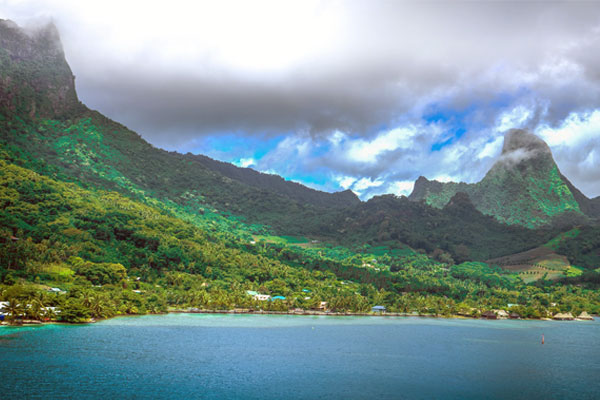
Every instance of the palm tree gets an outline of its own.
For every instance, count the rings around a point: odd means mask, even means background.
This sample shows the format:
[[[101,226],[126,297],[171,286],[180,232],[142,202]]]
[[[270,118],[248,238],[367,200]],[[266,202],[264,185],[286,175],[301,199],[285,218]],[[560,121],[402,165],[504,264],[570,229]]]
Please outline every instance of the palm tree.
[[[4,309],[7,314],[7,320],[12,323],[16,320],[22,320],[22,315],[24,311],[23,307],[16,299],[12,298],[8,300],[8,304],[4,306]]]
[[[32,296],[29,300],[30,306],[26,309],[26,313],[29,318],[36,320],[41,320],[45,315],[45,296],[42,292],[38,292]]]
[[[28,305],[25,310],[25,314],[28,319],[35,320],[40,320],[43,318],[43,314],[44,312],[43,308],[38,301],[34,300]]]

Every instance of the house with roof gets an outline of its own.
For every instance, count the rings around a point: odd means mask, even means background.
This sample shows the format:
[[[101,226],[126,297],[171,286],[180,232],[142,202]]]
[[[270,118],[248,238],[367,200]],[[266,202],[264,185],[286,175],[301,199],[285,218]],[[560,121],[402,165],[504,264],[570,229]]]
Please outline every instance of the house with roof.
[[[558,313],[553,316],[554,321],[555,320],[566,321],[570,321],[575,319],[571,313],[569,312],[565,313]]]
[[[7,307],[9,306],[9,302],[7,301],[0,301],[0,322],[3,322],[8,315]]]
[[[262,294],[256,291],[248,290],[247,289],[246,293],[251,296],[256,300],[261,301],[266,301],[271,299],[271,296],[266,294]]]
[[[371,310],[373,312],[381,313],[385,313],[386,309],[386,307],[381,305],[375,305],[377,306],[373,306]]]

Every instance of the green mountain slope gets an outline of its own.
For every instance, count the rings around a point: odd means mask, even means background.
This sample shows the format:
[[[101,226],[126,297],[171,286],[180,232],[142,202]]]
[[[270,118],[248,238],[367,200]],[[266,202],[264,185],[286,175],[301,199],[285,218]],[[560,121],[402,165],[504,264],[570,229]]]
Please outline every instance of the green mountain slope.
[[[485,214],[493,216],[499,221],[509,224],[516,224],[532,228],[550,224],[560,224],[566,221],[572,225],[586,220],[585,210],[589,217],[595,217],[594,201],[588,199],[579,191],[574,192],[574,187],[560,172],[553,159],[550,149],[541,139],[523,130],[511,130],[506,134],[502,153],[499,159],[481,181],[475,184],[432,182],[421,176],[416,182],[414,189],[409,198],[415,201],[422,201],[434,207],[441,208],[458,192],[467,193],[478,210]]]
[[[56,29],[51,25],[34,33],[28,34],[9,21],[0,21],[0,55],[2,79],[0,83],[0,104],[2,131],[1,140],[26,152],[33,158],[54,166],[64,179],[75,179],[125,193],[142,195],[151,194],[190,207],[200,204],[246,217],[249,221],[264,223],[277,227],[287,224],[291,232],[302,220],[302,215],[315,215],[323,209],[344,207],[361,202],[352,192],[332,193],[320,192],[272,175],[264,174],[219,162],[204,156],[184,155],[155,148],[129,129],[80,104],[75,91],[73,75],[65,60]]]
[[[404,197],[398,197],[391,195],[377,196],[362,204],[339,212],[325,229],[329,228],[328,233],[339,240],[347,243],[396,244],[406,244],[416,249],[421,249],[431,255],[440,254],[440,250],[450,254],[455,261],[478,260],[482,261],[491,258],[514,253],[536,247],[546,242],[556,234],[556,230],[548,229],[531,230],[517,225],[508,226],[499,222],[492,217],[483,214],[475,208],[466,193],[457,192],[441,210],[422,203],[411,201]]]

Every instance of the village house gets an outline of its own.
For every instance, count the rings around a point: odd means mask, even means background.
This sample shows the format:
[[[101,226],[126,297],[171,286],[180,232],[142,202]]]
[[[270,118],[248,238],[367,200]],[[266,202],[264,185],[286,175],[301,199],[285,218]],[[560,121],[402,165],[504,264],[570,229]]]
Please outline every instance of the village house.
[[[272,296],[265,294],[261,294],[256,291],[248,290],[247,289],[246,293],[251,296],[256,300],[261,301],[266,301],[272,298],[270,297]]]
[[[558,313],[554,315],[553,318],[555,320],[565,321],[574,320],[574,318],[572,314],[570,313]]]
[[[310,308],[313,310],[320,311],[326,311],[327,309],[328,303],[324,301],[321,301],[321,302],[317,304]]]
[[[385,313],[386,309],[386,307],[381,305],[375,305],[377,306],[373,306],[371,310],[373,312],[381,313]]]
[[[498,309],[494,309],[485,312],[481,314],[482,319],[483,318],[490,319],[506,319],[510,318],[510,317],[509,313],[504,310]]]
[[[481,317],[487,319],[497,319],[497,316],[495,312],[491,310],[487,311],[486,311],[481,314]]]
[[[9,305],[9,302],[5,301],[0,301],[0,321],[4,321],[4,320],[7,315],[4,307]]]
[[[583,311],[577,318],[579,320],[592,321],[595,319],[585,311]]]

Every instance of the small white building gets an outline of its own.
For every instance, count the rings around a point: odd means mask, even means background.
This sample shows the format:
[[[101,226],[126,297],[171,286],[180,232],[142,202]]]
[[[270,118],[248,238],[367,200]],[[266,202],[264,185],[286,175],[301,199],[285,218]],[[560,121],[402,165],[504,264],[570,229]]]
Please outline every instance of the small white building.
[[[497,319],[507,319],[511,316],[504,310],[498,309],[495,309],[491,310],[496,316]]]
[[[42,310],[46,315],[50,314],[54,314],[57,315],[61,313],[61,310],[56,307],[51,306],[47,307],[43,307]]]
[[[269,295],[265,294],[261,294],[255,291],[249,290],[247,290],[246,293],[251,296],[256,300],[261,301],[266,301],[270,299],[272,297]]]

